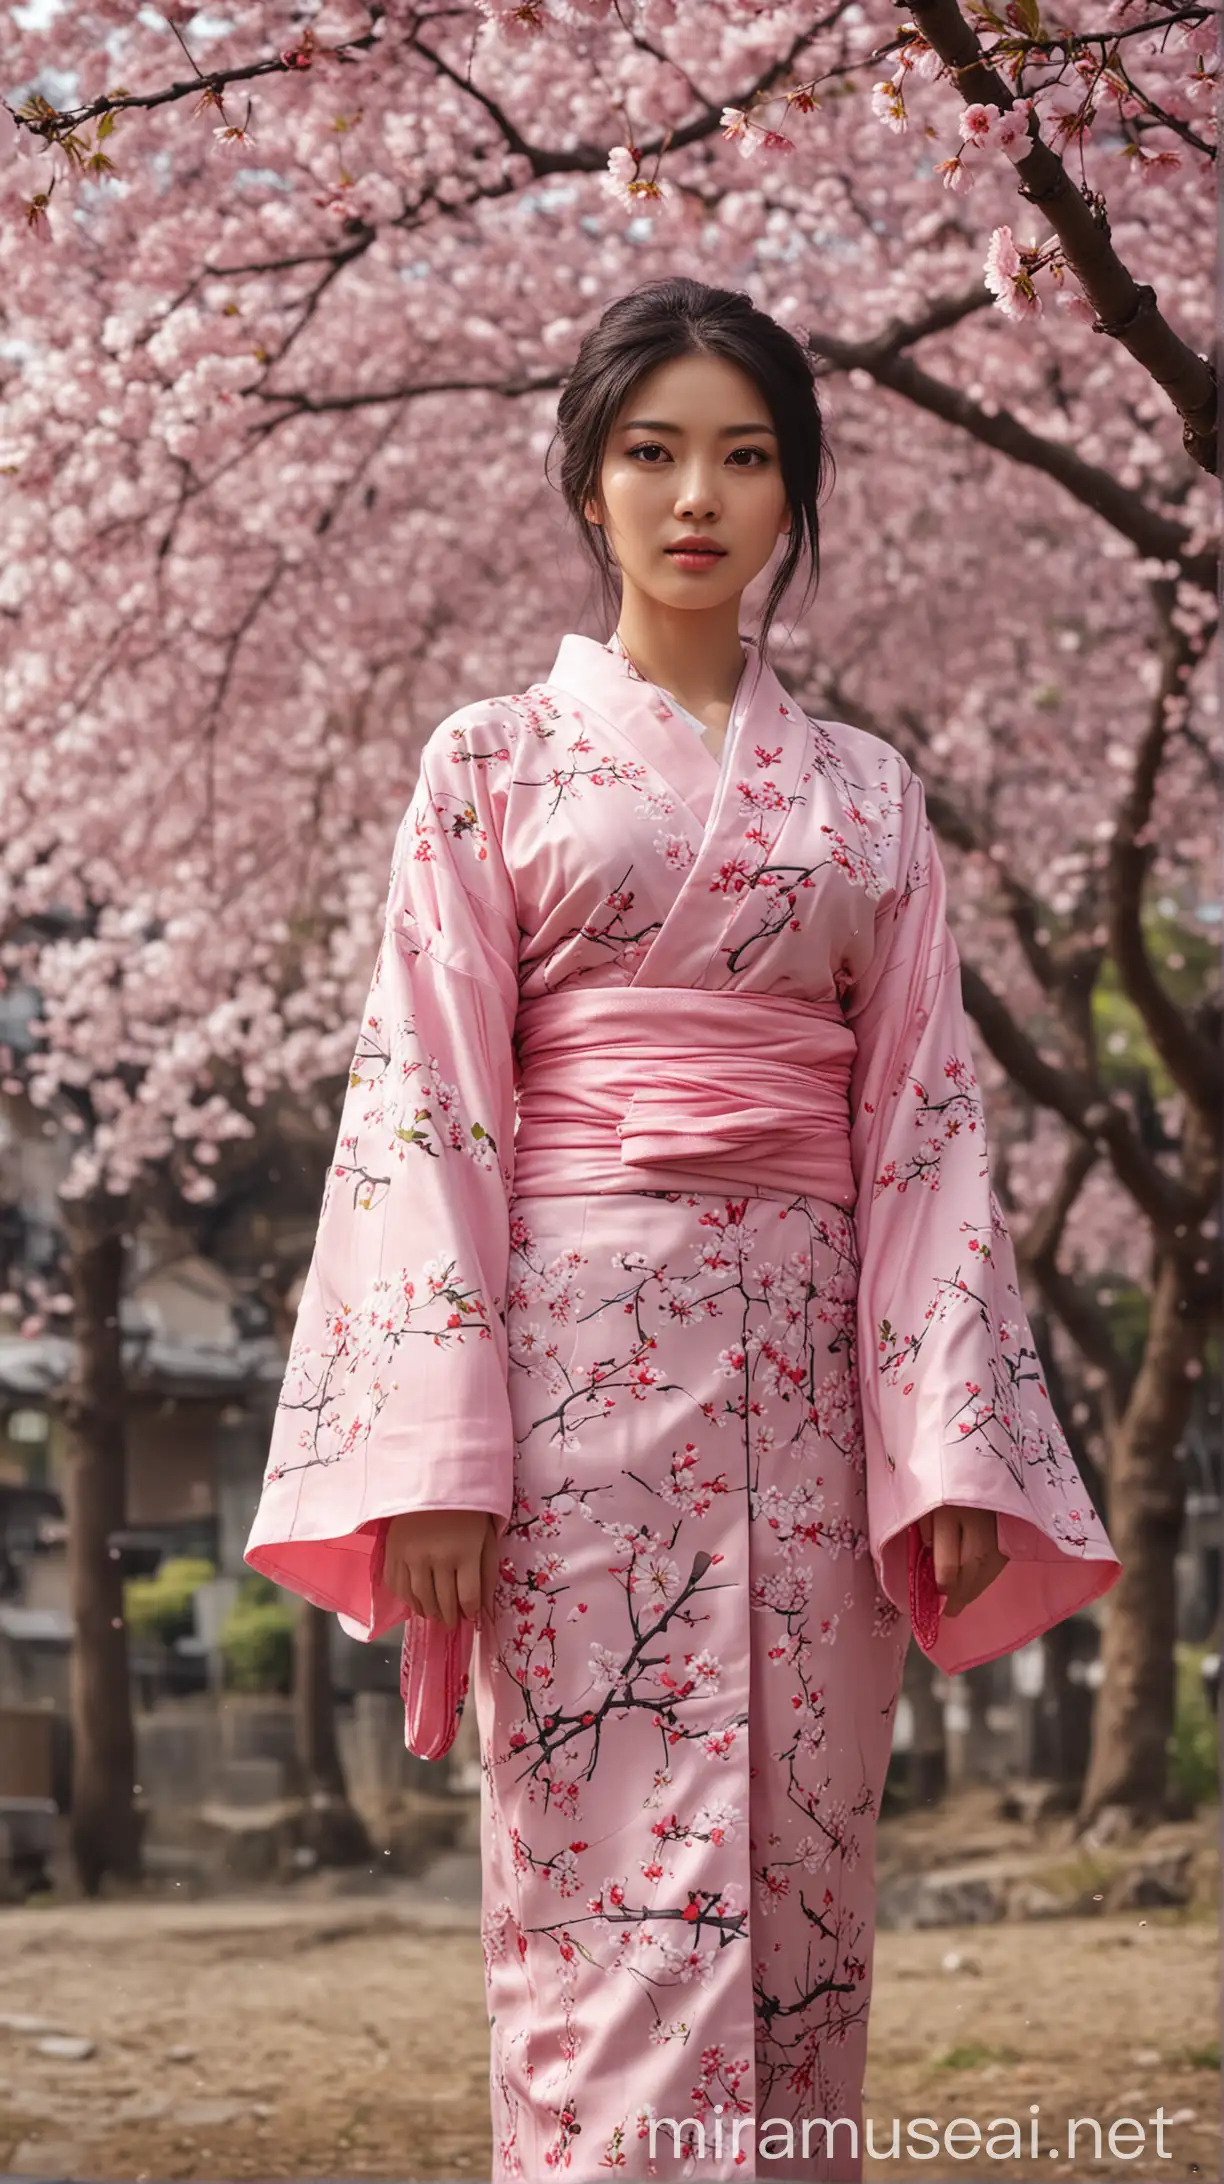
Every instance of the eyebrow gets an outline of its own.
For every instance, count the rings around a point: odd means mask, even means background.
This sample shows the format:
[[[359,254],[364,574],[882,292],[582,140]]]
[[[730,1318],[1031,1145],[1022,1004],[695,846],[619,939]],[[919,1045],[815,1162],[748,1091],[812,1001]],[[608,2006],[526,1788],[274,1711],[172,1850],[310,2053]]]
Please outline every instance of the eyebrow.
[[[682,426],[655,419],[642,419],[628,420],[621,429],[649,429],[679,435],[685,430]],[[761,422],[730,425],[720,428],[721,436],[737,436],[753,433],[768,434],[776,438],[777,434],[772,426]]]

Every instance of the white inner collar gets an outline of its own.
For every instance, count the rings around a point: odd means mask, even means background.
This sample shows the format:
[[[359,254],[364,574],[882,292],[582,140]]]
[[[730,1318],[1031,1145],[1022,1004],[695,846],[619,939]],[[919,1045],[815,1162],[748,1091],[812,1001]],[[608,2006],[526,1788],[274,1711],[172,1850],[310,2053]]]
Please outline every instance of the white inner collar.
[[[698,735],[704,737],[709,731],[708,726],[682,705],[672,692],[667,690],[666,694],[670,703],[679,715],[691,724]]]

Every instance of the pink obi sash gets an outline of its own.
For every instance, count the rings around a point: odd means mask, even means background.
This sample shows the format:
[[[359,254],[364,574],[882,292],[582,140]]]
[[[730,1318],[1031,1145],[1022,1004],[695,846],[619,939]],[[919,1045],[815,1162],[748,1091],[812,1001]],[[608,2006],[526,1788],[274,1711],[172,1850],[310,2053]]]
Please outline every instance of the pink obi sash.
[[[537,996],[520,1003],[514,1039],[519,1067],[514,1189],[522,1197],[637,1191],[712,1191],[787,1198],[804,1194],[849,1208],[856,1198],[849,1137],[849,1081],[856,1040],[834,996],[819,1004],[788,997],[678,988],[604,987]]]

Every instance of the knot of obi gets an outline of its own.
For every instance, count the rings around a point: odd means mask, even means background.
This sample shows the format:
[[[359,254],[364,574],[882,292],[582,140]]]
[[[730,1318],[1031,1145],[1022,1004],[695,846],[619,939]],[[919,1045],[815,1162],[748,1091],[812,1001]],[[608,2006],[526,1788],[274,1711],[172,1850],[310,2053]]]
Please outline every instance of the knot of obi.
[[[673,988],[625,987],[565,991],[524,1000],[519,1008],[514,1039],[519,1072],[514,1175],[515,1193],[524,1197],[631,1191],[706,1191],[790,1198],[801,1193],[849,1208],[857,1196],[850,1151],[849,1082],[856,1041],[835,998],[816,1003],[779,996]]]

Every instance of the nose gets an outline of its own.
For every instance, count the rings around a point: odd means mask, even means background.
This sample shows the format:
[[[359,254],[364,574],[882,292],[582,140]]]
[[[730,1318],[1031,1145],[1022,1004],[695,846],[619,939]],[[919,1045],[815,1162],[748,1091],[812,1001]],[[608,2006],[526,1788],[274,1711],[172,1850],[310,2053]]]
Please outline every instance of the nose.
[[[716,487],[700,465],[693,465],[680,477],[674,506],[677,519],[697,522],[715,520],[720,512],[720,502]]]

